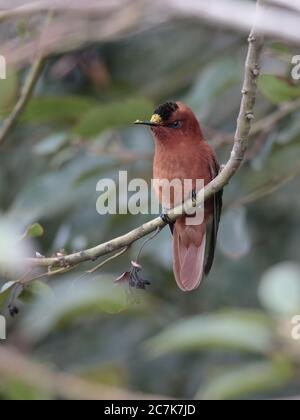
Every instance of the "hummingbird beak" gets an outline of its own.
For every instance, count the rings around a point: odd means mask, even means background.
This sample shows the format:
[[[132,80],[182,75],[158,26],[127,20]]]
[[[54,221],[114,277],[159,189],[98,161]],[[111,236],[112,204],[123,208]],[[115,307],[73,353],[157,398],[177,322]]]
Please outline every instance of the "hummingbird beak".
[[[138,120],[133,124],[149,126],[154,127],[161,126],[163,121],[162,120],[161,116],[157,114],[153,114],[150,121],[142,121]]]
[[[141,125],[154,127],[152,126],[158,126],[161,124],[149,121],[142,121],[138,120],[133,123],[136,125]]]

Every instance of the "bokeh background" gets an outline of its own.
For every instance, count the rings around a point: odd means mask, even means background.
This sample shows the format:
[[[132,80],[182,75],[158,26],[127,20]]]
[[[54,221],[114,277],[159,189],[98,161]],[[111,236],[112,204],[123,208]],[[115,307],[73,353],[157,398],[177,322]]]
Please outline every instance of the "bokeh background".
[[[180,398],[216,399],[280,398],[300,395],[300,342],[292,338],[292,318],[300,312],[300,207],[299,184],[300,162],[300,84],[291,78],[292,57],[300,53],[300,47],[287,40],[267,37],[256,109],[256,118],[244,166],[226,188],[224,209],[215,264],[211,274],[196,292],[184,294],[176,287],[172,272],[170,232],[166,229],[146,246],[142,254],[143,276],[152,283],[144,292],[114,285],[114,279],[129,268],[138,251],[140,243],[93,275],[86,274],[96,263],[82,265],[72,272],[32,283],[18,300],[19,315],[11,320],[6,308],[14,288],[0,292],[0,312],[8,318],[7,340],[0,343],[0,399],[37,399],[138,397],[137,393]],[[232,29],[194,17],[161,15],[140,10],[136,2],[111,2],[111,11],[105,2],[91,3],[83,14],[80,4],[69,2],[60,2],[67,10],[57,10],[49,15],[42,9],[0,20],[0,53],[8,59],[7,80],[0,80],[0,117],[3,121],[13,107],[29,70],[29,64],[43,43],[48,47],[46,65],[26,110],[0,150],[0,287],[21,276],[25,269],[14,264],[4,264],[3,259],[17,260],[22,253],[48,255],[85,249],[122,234],[152,218],[146,215],[101,216],[96,212],[97,182],[103,178],[118,179],[119,170],[127,170],[129,178],[151,179],[153,144],[150,131],[132,126],[132,121],[149,117],[157,104],[169,100],[182,100],[192,107],[199,118],[207,139],[216,149],[220,162],[226,162],[229,156],[239,108],[247,44],[247,31]],[[26,2],[19,2],[2,5],[3,10]]]

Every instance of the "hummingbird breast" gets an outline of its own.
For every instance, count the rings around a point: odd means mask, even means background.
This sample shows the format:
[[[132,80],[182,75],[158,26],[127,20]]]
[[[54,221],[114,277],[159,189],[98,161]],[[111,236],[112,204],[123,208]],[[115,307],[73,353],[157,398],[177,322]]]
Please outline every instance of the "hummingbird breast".
[[[191,146],[184,144],[185,145],[178,144],[174,147],[164,147],[164,145],[157,145],[154,158],[153,173],[154,179],[153,184],[155,192],[161,204],[164,208],[169,209],[181,203],[191,197],[192,190],[198,191],[204,185],[211,181],[210,161],[209,157],[212,151],[209,145],[203,141],[199,141]],[[171,189],[163,188],[165,184],[166,179],[172,187]],[[207,147],[210,152],[208,157],[207,153]]]

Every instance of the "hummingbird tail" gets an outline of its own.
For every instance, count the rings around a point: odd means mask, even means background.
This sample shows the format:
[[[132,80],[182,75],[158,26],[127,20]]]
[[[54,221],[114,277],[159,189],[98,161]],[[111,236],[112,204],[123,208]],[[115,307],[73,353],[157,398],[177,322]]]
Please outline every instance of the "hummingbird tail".
[[[191,291],[195,289],[200,285],[204,272],[204,265],[206,241],[206,225],[204,224],[197,226],[197,232],[198,240],[196,241],[189,235],[189,227],[181,229],[175,222],[173,240],[173,268],[176,281],[180,289],[184,291]]]

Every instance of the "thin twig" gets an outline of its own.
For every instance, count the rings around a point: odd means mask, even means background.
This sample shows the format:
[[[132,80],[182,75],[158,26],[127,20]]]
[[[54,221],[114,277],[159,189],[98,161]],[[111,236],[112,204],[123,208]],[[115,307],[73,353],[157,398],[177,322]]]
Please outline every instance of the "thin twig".
[[[46,60],[44,56],[41,52],[38,52],[38,57],[33,64],[30,70],[24,85],[21,92],[19,99],[16,104],[12,112],[3,123],[0,129],[0,146],[6,141],[8,136],[10,132],[14,127],[27,105],[30,100],[36,85],[44,69]],[[52,19],[53,15],[53,11],[50,10],[47,15],[44,30],[47,28]],[[40,44],[43,39],[43,32],[40,38]]]
[[[289,102],[283,104],[269,115],[261,119],[253,124],[251,129],[250,138],[256,135],[262,131],[268,131],[277,124],[283,119],[294,112],[300,109],[300,99]],[[212,138],[212,143],[216,149],[217,148],[226,145],[231,144],[232,140],[232,136],[229,134],[225,134],[217,131],[210,127],[206,127],[207,135]]]
[[[20,116],[24,110],[27,104],[30,99],[37,82],[44,68],[45,61],[43,57],[39,57],[33,65],[23,88],[20,97],[13,110],[6,120],[3,123],[0,129],[0,145],[2,145],[6,140],[10,132],[17,122]]]
[[[92,274],[99,270],[108,263],[127,252],[129,248],[129,246],[128,246],[124,248],[123,249],[112,256],[103,261],[98,265],[92,269],[89,270],[85,273],[89,274]]]
[[[29,268],[20,278],[16,280],[16,283],[23,284],[26,280],[27,276],[29,276],[33,270],[33,268]]]
[[[151,241],[160,233],[161,229],[159,226],[156,231],[148,238],[145,240],[141,246],[137,256],[136,261],[139,262],[140,257],[143,250],[147,243],[149,243]]]
[[[26,285],[33,282],[44,278],[49,277],[55,276],[61,274],[65,274],[65,273],[70,271],[73,270],[79,266],[77,265],[73,265],[75,266],[65,267],[55,270],[51,271],[49,270],[36,276],[29,279],[23,278],[23,280],[18,281],[19,284]]]
[[[254,135],[266,129],[271,126],[272,127],[284,118],[295,111],[299,110],[300,108],[300,99],[297,99],[297,100],[283,104],[279,108],[269,115],[264,118],[263,118],[253,125],[251,132],[251,135]]]

